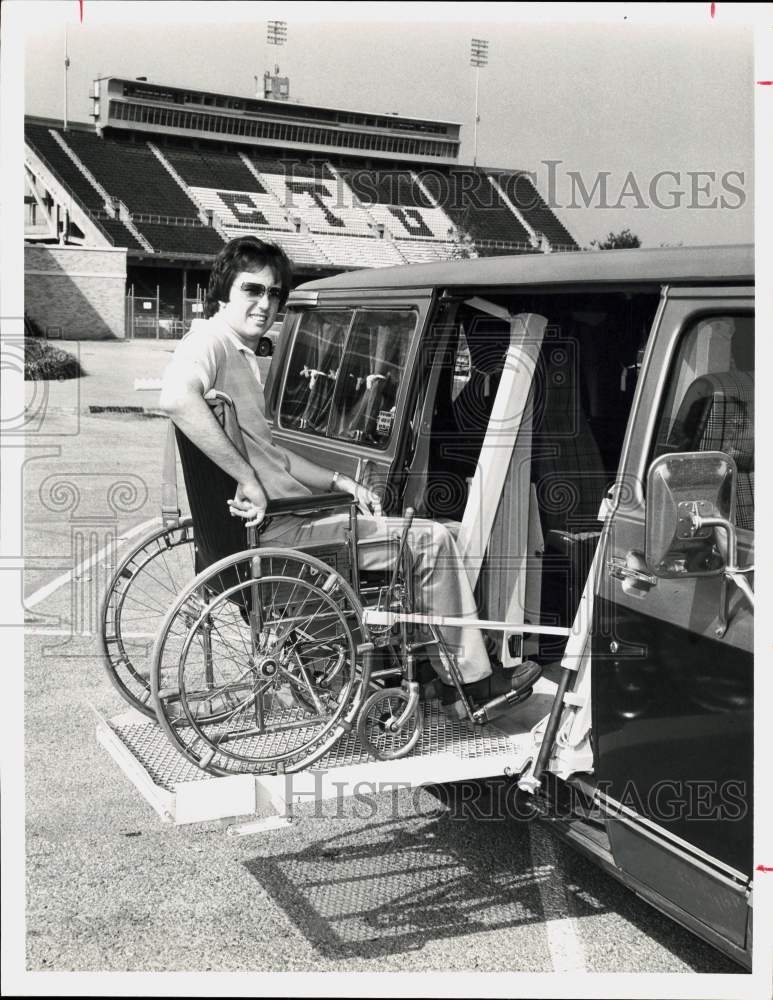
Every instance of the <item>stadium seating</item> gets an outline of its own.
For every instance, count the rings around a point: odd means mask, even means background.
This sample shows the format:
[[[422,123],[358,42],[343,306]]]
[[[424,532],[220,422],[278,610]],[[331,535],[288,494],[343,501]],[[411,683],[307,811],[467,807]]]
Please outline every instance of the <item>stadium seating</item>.
[[[117,219],[103,218],[101,216],[98,220],[94,220],[106,233],[115,247],[125,247],[128,249],[144,251],[145,249],[136,239],[123,222]]]
[[[264,156],[260,157],[248,154],[251,161],[259,172],[280,175],[290,178],[313,178],[321,180],[331,180],[333,176],[325,162],[321,160],[304,160],[288,158],[280,159],[275,159]]]
[[[353,237],[346,235],[330,235],[314,234],[314,241],[333,265],[346,268],[391,266],[406,263],[393,241],[371,237]]]
[[[410,170],[369,170],[358,168],[347,168],[340,171],[355,194],[364,204],[370,206],[374,204],[399,206],[424,209],[432,207],[432,202],[428,200],[422,189],[416,182]]]
[[[453,231],[453,223],[443,209],[432,204],[409,170],[370,170],[347,168],[341,172],[354,193],[361,201],[369,216],[395,240],[415,239],[423,241],[439,240],[447,243]],[[419,252],[419,259],[427,259],[428,247]],[[433,259],[442,259],[447,255],[440,247],[438,253]]]
[[[335,234],[354,236],[373,236],[373,221],[363,209],[355,205],[351,192],[343,182],[339,182],[330,174],[329,178],[273,173],[261,168],[266,165],[260,161],[255,161],[261,180],[279,204],[283,206],[286,215],[299,219],[312,233]]]
[[[256,180],[237,154],[160,147],[160,151],[190,188],[212,189],[236,192],[254,192],[256,188]]]
[[[200,256],[217,254],[225,243],[214,229],[201,225],[187,226],[142,222],[135,222],[136,227],[142,235],[151,245],[155,251],[173,254],[184,254]]]
[[[202,209],[212,211],[214,216],[219,219],[227,230],[231,229],[242,231],[246,228],[253,230],[276,230],[295,231],[286,218],[286,214],[274,197],[265,191],[256,191],[260,183],[253,177],[251,191],[230,190],[221,187],[216,190],[198,187],[191,187],[190,192]]]
[[[529,247],[532,242],[530,235],[482,171],[462,168],[450,170],[446,177],[435,172],[429,173],[424,179],[427,189],[436,197],[457,227],[471,236],[473,240],[497,241],[513,245],[514,249],[520,247]],[[497,252],[506,253],[507,249],[499,248]]]
[[[537,232],[545,235],[552,247],[579,249],[576,242],[541,197],[528,175],[521,173],[509,173],[496,171],[497,181],[507,196],[531,227]]]
[[[54,138],[49,127],[27,123],[25,127],[25,139],[29,145],[49,167],[57,178],[71,191],[85,208],[100,211],[105,209],[104,200],[97,190],[70,158]]]
[[[278,231],[267,234],[271,240],[281,246],[292,260],[296,263],[330,267],[332,263],[317,244],[316,239],[312,234]]]
[[[66,130],[28,121],[25,127],[26,141],[113,245],[146,252],[123,221],[113,218],[99,190],[78,166],[79,161],[111,200],[123,202],[134,225],[157,254],[207,256],[217,253],[225,240],[250,232],[282,245],[296,264],[325,268],[381,267],[394,264],[539,251],[543,236],[551,249],[579,249],[572,237],[542,199],[527,174],[515,171],[440,166],[416,172],[411,168],[359,168],[351,158],[344,164],[245,149],[241,152],[208,147],[206,141],[187,147],[160,139],[157,150],[172,170],[168,170],[140,131],[132,139],[104,137],[82,127]],[[458,234],[468,234],[472,244],[461,250]],[[66,143],[78,163],[59,145],[56,134]],[[215,226],[200,222],[210,212]]]
[[[162,215],[168,217],[184,217],[198,219],[198,211],[195,205],[175,181],[145,143],[130,143],[100,138],[95,134],[72,130],[64,134],[64,139],[81,161],[108,193],[119,198],[133,215],[137,213]]]

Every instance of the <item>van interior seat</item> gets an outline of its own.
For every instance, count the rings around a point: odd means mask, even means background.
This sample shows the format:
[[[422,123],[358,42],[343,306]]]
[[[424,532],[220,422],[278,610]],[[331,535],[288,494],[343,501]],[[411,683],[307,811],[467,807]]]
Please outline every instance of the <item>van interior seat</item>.
[[[736,491],[736,523],[738,527],[752,530],[754,518],[754,376],[751,372],[736,370],[703,375],[692,382],[685,393],[669,436],[666,452],[679,451],[720,451],[730,455],[734,460],[738,471]]]

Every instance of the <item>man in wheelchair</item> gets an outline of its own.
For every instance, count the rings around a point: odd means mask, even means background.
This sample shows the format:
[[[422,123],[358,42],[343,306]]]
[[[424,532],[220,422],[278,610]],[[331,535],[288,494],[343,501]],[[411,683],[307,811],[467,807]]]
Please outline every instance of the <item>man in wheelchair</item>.
[[[301,498],[334,490],[350,493],[362,513],[357,519],[358,559],[360,570],[387,571],[395,560],[394,538],[405,526],[402,518],[380,517],[379,497],[364,485],[274,444],[267,419],[256,351],[261,336],[269,329],[290,293],[292,267],[282,248],[248,235],[233,240],[224,247],[213,264],[205,305],[205,319],[196,321],[178,346],[164,376],[160,405],[180,432],[235,482],[234,496],[228,500],[231,517],[240,518],[248,526],[262,526],[261,543],[302,550],[312,542],[344,538],[349,527],[347,512],[312,517],[283,513],[264,524],[268,500]],[[417,518],[407,530],[407,544],[412,556],[416,612],[470,618],[470,627],[441,629],[445,655],[453,655],[465,694],[474,706],[508,694],[508,700],[527,694],[541,669],[529,660],[506,672],[497,661],[491,664],[481,631],[472,624],[477,616],[476,603],[453,536],[445,525]],[[232,399],[243,451],[231,439],[216,418],[204,395],[214,390]],[[437,648],[431,662],[441,681],[442,702],[453,712],[459,695],[447,663]]]

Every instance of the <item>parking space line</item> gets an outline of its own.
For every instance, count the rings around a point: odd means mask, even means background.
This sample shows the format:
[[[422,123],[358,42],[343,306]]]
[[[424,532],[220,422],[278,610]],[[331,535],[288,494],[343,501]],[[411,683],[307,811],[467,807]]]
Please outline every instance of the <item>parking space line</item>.
[[[535,822],[530,822],[529,827],[529,841],[533,869],[547,866],[551,871],[551,877],[537,880],[553,972],[586,972],[584,951],[577,931],[576,919],[569,915],[569,901],[563,885],[561,868],[552,837]]]
[[[86,570],[96,565],[113,550],[112,544],[107,544],[96,553],[43,586],[23,601],[24,607],[30,609],[36,606],[60,588],[71,581],[74,576],[78,576]],[[158,518],[152,518],[137,525],[119,537],[118,542],[126,541],[138,534],[148,529],[157,522]]]

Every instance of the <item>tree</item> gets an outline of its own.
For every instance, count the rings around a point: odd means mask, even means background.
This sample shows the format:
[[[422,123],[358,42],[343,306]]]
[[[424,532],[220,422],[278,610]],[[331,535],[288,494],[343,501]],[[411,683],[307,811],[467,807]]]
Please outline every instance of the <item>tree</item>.
[[[460,226],[451,226],[448,231],[448,238],[452,244],[450,252],[450,259],[457,260],[470,259],[475,256],[475,246],[473,238],[465,229]]]
[[[605,240],[593,240],[590,245],[592,248],[601,249],[616,249],[637,248],[641,246],[641,241],[639,237],[635,235],[626,227],[618,233],[609,232]]]

